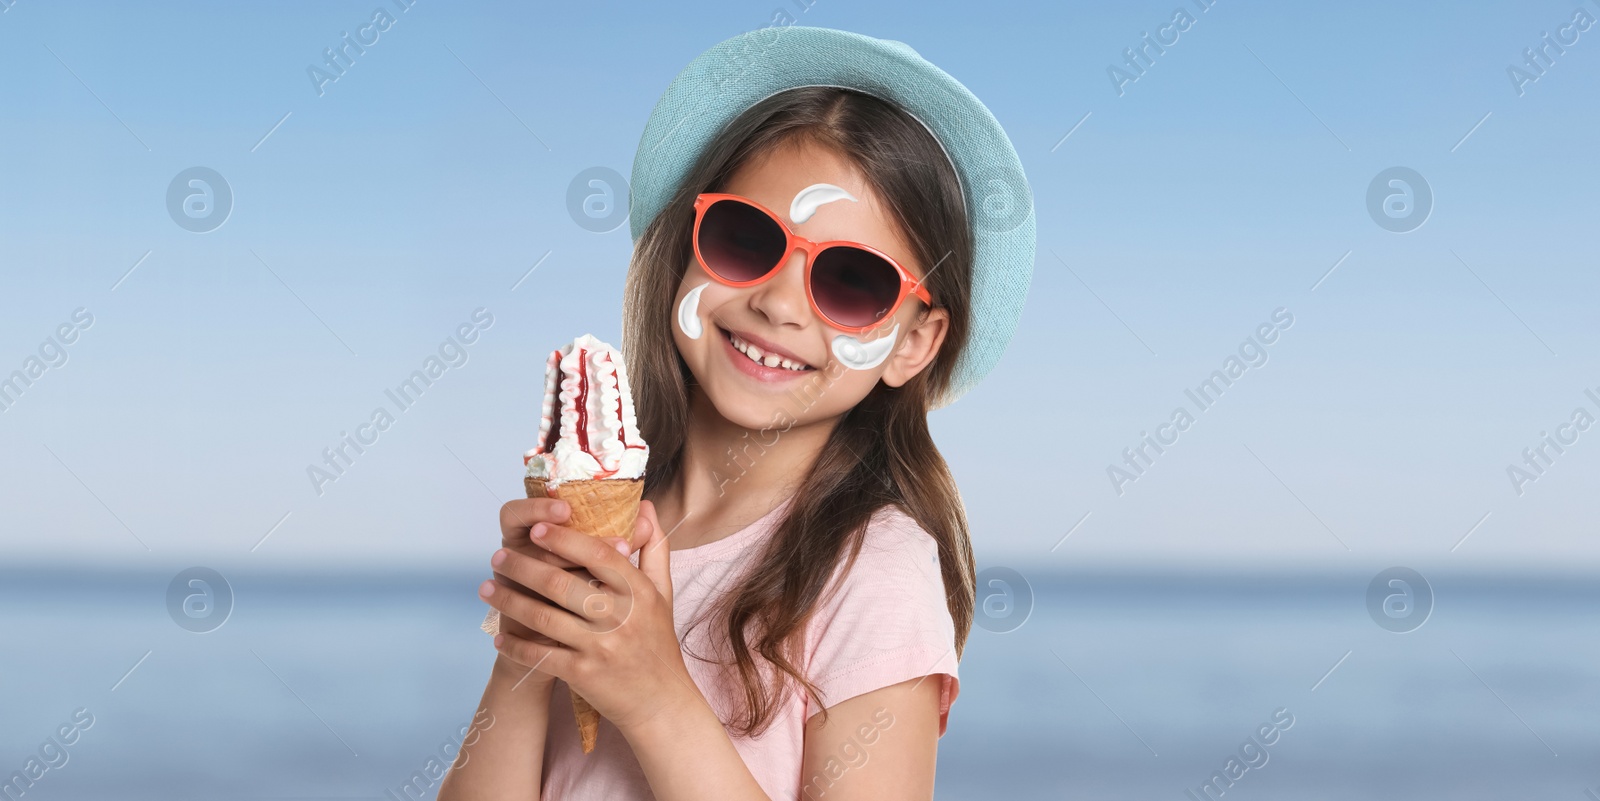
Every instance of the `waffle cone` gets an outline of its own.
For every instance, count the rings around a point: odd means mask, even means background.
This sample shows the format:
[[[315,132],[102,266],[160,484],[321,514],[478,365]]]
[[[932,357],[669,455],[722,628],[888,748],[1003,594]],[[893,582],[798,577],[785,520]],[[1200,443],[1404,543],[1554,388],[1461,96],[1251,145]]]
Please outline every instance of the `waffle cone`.
[[[572,509],[567,526],[590,536],[620,538],[632,544],[634,527],[643,490],[643,479],[606,479],[570,480],[551,487],[544,480],[525,476],[525,486],[528,497],[548,497],[566,501]]]
[[[590,536],[620,538],[632,545],[633,533],[643,489],[643,479],[602,479],[565,481],[551,488],[544,479],[525,477],[525,488],[528,497],[550,497],[567,502],[572,510],[567,526]],[[591,753],[596,745],[600,715],[585,699],[568,687],[584,753]]]

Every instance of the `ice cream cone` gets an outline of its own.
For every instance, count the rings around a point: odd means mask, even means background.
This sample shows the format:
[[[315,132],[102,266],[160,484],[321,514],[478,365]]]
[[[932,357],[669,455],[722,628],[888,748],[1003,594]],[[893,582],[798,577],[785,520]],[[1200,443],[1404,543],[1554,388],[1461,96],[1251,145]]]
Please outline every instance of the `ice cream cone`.
[[[643,479],[603,479],[569,480],[550,487],[544,479],[525,477],[525,486],[528,497],[552,497],[567,502],[572,510],[567,526],[590,536],[622,538],[632,544],[632,536],[643,489]]]
[[[525,489],[529,498],[546,497],[567,501],[571,511],[566,526],[593,537],[617,537],[633,545],[633,531],[640,505],[649,450],[639,431],[622,354],[587,333],[551,353],[547,360],[537,447],[524,453]],[[590,753],[595,747],[600,716],[596,710],[576,692],[570,693],[584,753]]]
[[[547,497],[563,500],[569,504],[571,512],[567,526],[590,536],[601,537],[619,537],[631,543],[643,488],[643,479],[602,479],[565,481],[551,488],[544,479],[525,477],[525,487],[528,498]],[[591,753],[596,745],[600,715],[585,699],[569,687],[570,695],[584,753]]]

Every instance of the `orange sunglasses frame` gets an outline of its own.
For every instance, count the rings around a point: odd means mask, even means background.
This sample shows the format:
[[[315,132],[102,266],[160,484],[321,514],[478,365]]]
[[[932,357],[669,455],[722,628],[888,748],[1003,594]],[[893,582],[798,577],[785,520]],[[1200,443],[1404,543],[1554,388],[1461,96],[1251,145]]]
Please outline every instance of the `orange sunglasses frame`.
[[[814,313],[833,327],[846,332],[855,333],[871,330],[891,318],[908,295],[913,295],[931,307],[931,296],[920,280],[913,278],[908,270],[895,259],[877,249],[859,242],[847,240],[812,241],[793,232],[781,218],[763,205],[747,197],[725,193],[702,193],[695,199],[696,214],[693,231],[693,247],[696,258],[705,272],[718,282],[732,287],[748,287],[767,281],[778,273],[797,249],[805,252],[804,281],[807,299]],[[895,301],[878,321],[864,326],[848,326],[838,323],[820,309],[812,293],[811,270],[817,255],[828,248],[842,246],[858,248],[881,258],[896,270],[901,282]],[[753,280],[739,282],[727,279],[709,266],[700,251],[699,237],[704,214],[713,204],[723,200],[731,200],[756,208],[776,222],[787,238],[784,252],[778,262],[765,274]]]

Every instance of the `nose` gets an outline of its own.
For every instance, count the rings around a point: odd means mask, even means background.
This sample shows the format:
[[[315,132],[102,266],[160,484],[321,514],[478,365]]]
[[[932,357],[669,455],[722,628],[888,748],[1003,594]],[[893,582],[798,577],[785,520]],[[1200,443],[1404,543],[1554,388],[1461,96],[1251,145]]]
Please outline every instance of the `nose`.
[[[749,300],[750,308],[763,316],[772,324],[779,327],[800,327],[804,325],[809,314],[809,303],[805,295],[804,276],[804,266],[809,254],[809,245],[802,244],[797,246],[778,273],[768,280],[754,287]]]

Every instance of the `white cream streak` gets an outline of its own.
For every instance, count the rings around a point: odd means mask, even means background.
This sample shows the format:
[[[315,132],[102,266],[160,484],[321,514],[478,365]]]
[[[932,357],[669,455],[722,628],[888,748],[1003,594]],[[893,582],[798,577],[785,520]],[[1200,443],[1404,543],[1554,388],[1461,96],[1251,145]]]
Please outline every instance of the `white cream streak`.
[[[818,183],[805,188],[796,194],[791,203],[789,215],[793,223],[798,224],[806,222],[822,204],[842,199],[857,200],[845,190],[837,186],[825,183]]]
[[[850,335],[839,335],[833,339],[831,349],[833,354],[841,364],[851,369],[866,370],[876,367],[886,359],[893,349],[898,334],[898,322],[887,333],[866,343]]]
[[[700,295],[710,282],[706,282],[692,289],[686,294],[680,303],[677,312],[677,323],[683,333],[691,339],[697,339],[703,334],[703,326],[699,317],[698,308]]]

